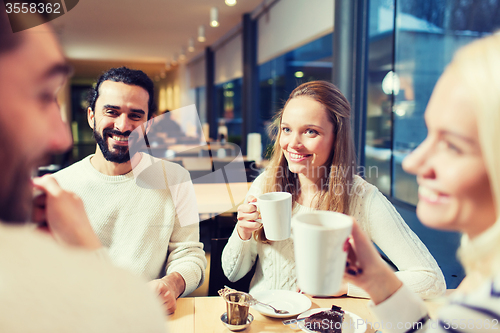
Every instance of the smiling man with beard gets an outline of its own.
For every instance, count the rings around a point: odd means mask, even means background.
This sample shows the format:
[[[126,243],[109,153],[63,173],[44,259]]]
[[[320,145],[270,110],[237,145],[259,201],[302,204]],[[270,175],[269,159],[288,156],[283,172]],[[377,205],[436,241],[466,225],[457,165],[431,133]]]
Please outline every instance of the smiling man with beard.
[[[99,78],[89,97],[88,122],[93,131],[97,144],[95,153],[53,175],[64,189],[71,190],[81,197],[93,228],[114,262],[118,265],[127,268],[151,281],[150,285],[158,294],[167,313],[175,312],[177,298],[191,293],[203,282],[206,262],[203,246],[199,241],[199,221],[194,190],[188,171],[177,164],[160,160],[140,152],[129,155],[134,129],[140,127],[145,132],[154,111],[154,85],[147,75],[141,71],[122,67],[109,70]],[[165,183],[163,190],[142,187],[134,176],[134,170],[146,170],[140,175],[155,182]],[[155,174],[148,168],[152,161],[162,172]]]

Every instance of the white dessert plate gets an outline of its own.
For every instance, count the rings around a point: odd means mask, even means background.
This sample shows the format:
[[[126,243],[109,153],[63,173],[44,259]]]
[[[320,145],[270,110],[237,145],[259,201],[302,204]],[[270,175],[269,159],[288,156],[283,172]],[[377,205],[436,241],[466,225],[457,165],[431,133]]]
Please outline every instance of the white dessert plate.
[[[342,333],[364,333],[367,328],[367,324],[362,318],[355,314],[351,312],[344,310],[345,312],[342,329]],[[305,312],[301,314],[297,317],[297,321],[316,313],[323,311],[329,310],[332,308],[316,308]],[[308,329],[305,324],[305,320],[300,320],[302,321],[298,321],[298,326],[302,331],[310,333],[318,333]]]
[[[277,314],[271,308],[258,304],[252,305],[251,307],[263,315],[276,318],[286,318],[295,316],[309,309],[312,304],[309,298],[302,294],[295,292],[283,290],[272,290],[270,291],[264,291],[252,293],[250,294],[259,301],[270,305],[279,310],[286,310],[290,312],[287,314]]]

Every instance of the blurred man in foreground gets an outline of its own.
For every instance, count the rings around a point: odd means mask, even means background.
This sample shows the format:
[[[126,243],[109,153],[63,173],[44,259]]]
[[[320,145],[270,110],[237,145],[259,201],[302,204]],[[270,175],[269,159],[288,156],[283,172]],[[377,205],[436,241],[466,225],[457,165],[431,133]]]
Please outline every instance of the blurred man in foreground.
[[[161,308],[157,301],[141,280],[122,270],[112,267],[90,225],[81,200],[74,194],[62,190],[54,179],[49,177],[31,180],[31,175],[48,155],[67,150],[72,143],[68,128],[61,119],[56,99],[57,92],[66,79],[69,69],[53,32],[47,24],[13,34],[2,1],[0,7],[0,218],[0,314],[0,332],[165,332]],[[44,225],[49,234],[44,234],[31,228],[14,225],[30,221],[30,211],[32,221]],[[35,208],[32,212],[34,187],[43,194],[35,200]]]

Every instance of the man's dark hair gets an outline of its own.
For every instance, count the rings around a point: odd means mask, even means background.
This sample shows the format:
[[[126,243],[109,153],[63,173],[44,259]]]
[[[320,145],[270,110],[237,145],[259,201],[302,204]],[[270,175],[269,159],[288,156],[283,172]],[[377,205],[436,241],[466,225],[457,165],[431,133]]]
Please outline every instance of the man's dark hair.
[[[95,112],[95,105],[99,95],[99,89],[102,83],[105,81],[121,82],[126,84],[139,86],[147,91],[149,95],[147,120],[151,119],[152,115],[156,110],[156,105],[154,99],[154,83],[143,71],[130,69],[126,67],[122,67],[118,68],[112,68],[100,76],[94,88],[91,89],[88,100],[90,108]]]

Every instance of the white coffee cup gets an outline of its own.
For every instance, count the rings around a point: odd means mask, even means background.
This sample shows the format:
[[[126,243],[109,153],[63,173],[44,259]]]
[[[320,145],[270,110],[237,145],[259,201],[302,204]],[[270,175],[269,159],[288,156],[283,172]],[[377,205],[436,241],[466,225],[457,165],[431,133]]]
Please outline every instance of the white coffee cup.
[[[313,212],[303,213],[296,214],[293,218],[294,245],[297,279],[298,287],[305,293],[317,296],[326,296],[335,295],[340,289],[345,268],[347,253],[344,249],[344,244],[350,235],[352,227],[352,218],[347,215],[335,212],[325,211],[317,211]]]
[[[261,219],[257,220],[263,224],[265,235],[268,240],[279,241],[290,238],[291,234],[292,195],[287,192],[270,192],[261,195],[257,198],[257,202],[249,203],[255,205],[260,212]]]

